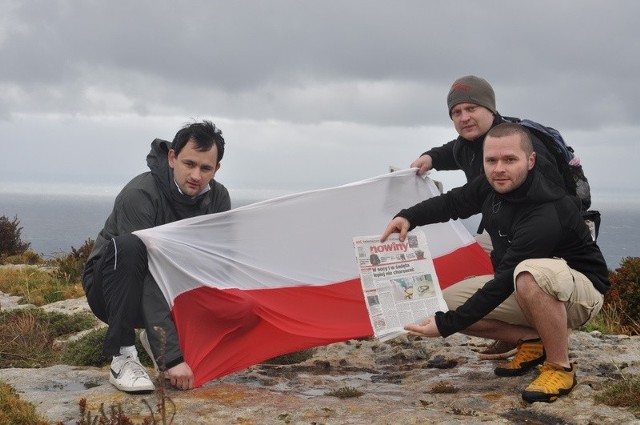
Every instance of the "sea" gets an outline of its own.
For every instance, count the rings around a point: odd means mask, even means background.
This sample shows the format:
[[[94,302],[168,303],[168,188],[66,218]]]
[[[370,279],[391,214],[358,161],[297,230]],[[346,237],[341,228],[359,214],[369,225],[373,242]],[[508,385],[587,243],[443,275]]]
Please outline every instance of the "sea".
[[[72,248],[78,248],[89,239],[95,239],[112,208],[115,194],[13,193],[0,192],[0,215],[12,219],[17,216],[21,229],[21,239],[31,244],[31,249],[45,258],[54,258],[71,252]],[[640,197],[617,196],[603,196],[605,200],[597,205],[602,217],[598,242],[610,270],[615,270],[625,257],[640,257]],[[245,197],[232,202],[232,208],[263,200],[257,197],[249,198]],[[473,235],[477,227],[478,219],[477,217],[462,221]]]

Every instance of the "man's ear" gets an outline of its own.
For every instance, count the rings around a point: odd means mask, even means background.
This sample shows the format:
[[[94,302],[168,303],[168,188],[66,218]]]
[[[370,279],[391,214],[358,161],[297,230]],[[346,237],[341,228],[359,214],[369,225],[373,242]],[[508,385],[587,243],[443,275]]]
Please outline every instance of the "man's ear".
[[[532,152],[528,159],[528,170],[532,170],[534,168],[536,161],[536,152]]]
[[[173,169],[175,165],[176,158],[175,151],[172,149],[171,148],[168,152],[168,163],[169,167]]]

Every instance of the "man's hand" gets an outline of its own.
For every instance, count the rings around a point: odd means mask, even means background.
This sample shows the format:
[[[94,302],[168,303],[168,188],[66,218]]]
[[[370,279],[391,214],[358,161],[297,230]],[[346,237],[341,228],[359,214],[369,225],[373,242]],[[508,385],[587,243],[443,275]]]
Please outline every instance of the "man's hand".
[[[168,373],[171,385],[177,388],[182,390],[193,389],[194,381],[194,375],[192,370],[186,362],[183,362],[171,368],[167,371]]]
[[[423,175],[432,168],[432,159],[430,155],[422,155],[410,164],[410,168],[418,168],[417,174],[421,176]]]
[[[393,233],[400,233],[399,240],[404,241],[410,226],[409,220],[401,217],[396,217],[390,222],[381,237],[379,242],[383,242]]]
[[[426,337],[437,337],[441,336],[439,331],[436,325],[434,317],[429,317],[420,323],[416,325],[407,325],[403,328],[406,330],[412,335]]]

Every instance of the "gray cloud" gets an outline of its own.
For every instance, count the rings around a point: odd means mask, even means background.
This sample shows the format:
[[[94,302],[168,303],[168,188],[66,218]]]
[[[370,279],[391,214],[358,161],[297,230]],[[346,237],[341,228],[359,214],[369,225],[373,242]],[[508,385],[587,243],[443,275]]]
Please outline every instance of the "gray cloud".
[[[528,117],[550,124],[575,137],[586,168],[594,170],[596,186],[632,186],[630,176],[620,179],[619,169],[633,168],[630,152],[638,154],[638,124],[634,112],[640,89],[636,81],[639,70],[640,36],[636,21],[640,4],[631,0],[608,2],[575,0],[565,1],[460,1],[455,3],[412,1],[183,1],[105,1],[69,2],[61,0],[23,2],[7,0],[0,5],[0,130],[3,144],[10,144],[13,156],[31,158],[33,170],[21,179],[121,183],[144,168],[144,155],[153,137],[171,138],[180,125],[191,118],[212,118],[222,126],[232,146],[223,174],[232,186],[301,189],[336,184],[384,172],[389,162],[405,167],[421,152],[454,136],[444,101],[451,81],[462,75],[474,74],[486,77],[496,90],[500,113]],[[20,161],[13,161],[0,169],[0,182],[16,181]],[[615,177],[601,160],[613,152],[621,152]]]

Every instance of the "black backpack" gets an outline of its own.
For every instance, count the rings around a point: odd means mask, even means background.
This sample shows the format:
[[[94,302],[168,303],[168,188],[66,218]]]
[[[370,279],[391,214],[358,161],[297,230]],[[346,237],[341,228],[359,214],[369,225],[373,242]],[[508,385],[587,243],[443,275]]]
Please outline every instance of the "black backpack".
[[[579,160],[571,146],[567,145],[559,131],[551,127],[548,127],[531,120],[511,117],[502,117],[507,121],[517,123],[527,128],[531,133],[544,143],[547,148],[554,156],[560,172],[565,182],[566,188],[569,194],[577,197],[580,201],[582,214],[590,228],[594,240],[596,240],[599,231],[600,221],[600,212],[589,210],[591,202],[590,186],[584,172]]]

